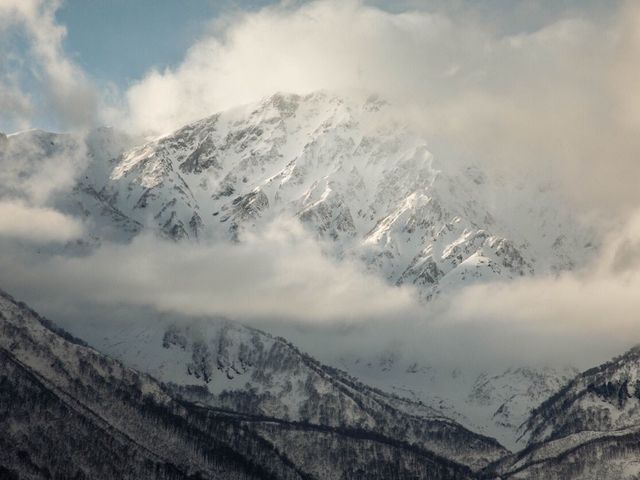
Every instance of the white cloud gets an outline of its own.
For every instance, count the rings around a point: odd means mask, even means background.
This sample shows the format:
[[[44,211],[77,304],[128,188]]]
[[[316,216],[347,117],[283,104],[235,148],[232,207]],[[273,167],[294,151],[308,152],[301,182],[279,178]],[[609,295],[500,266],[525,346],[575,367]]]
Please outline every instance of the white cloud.
[[[28,119],[34,114],[34,107],[31,98],[24,92],[20,88],[15,82],[8,78],[0,79],[0,109],[9,121],[15,122],[18,128],[25,128],[28,124]]]
[[[436,325],[437,329],[453,344],[466,345],[482,356],[506,357],[511,361],[564,362],[577,364],[585,368],[619,353],[640,342],[640,294],[640,211],[637,211],[622,229],[612,232],[592,264],[555,276],[541,276],[508,282],[498,282],[473,286],[448,299],[444,299]]]
[[[81,135],[68,135],[59,137],[35,130],[17,135],[9,135],[6,141],[0,144],[0,198],[11,198],[20,199],[32,204],[41,206],[50,203],[52,196],[58,192],[69,190],[74,184],[77,177],[85,166],[87,161],[86,143]]]
[[[392,13],[355,1],[320,0],[306,3],[265,8],[261,11],[237,15],[218,22],[213,32],[194,44],[177,68],[153,71],[126,92],[127,113],[119,120],[133,129],[165,132],[211,113],[279,91],[302,93],[320,89],[373,91],[393,101],[401,118],[412,121],[424,134],[438,155],[468,155],[489,166],[505,165],[555,177],[580,206],[617,213],[633,209],[640,199],[634,180],[640,175],[640,165],[634,158],[640,146],[640,116],[634,87],[639,71],[635,60],[640,49],[636,34],[640,20],[637,4],[629,3],[611,15],[552,18],[533,32],[508,35],[497,34],[493,27],[469,16],[453,16],[420,10]]]
[[[56,136],[36,130],[0,138],[0,237],[24,240],[34,243],[65,242],[79,238],[84,232],[81,222],[58,211],[53,207],[56,195],[62,192],[69,192],[74,185],[77,177],[86,165],[87,157],[86,145],[81,135]]]
[[[11,108],[9,112],[18,119],[21,126],[28,122],[35,110],[29,106],[34,102],[34,95],[24,92],[18,82],[9,80],[16,75],[16,62],[5,61],[11,56],[20,57],[23,65],[20,69],[37,87],[38,93],[35,97],[44,96],[45,105],[39,105],[38,114],[43,115],[50,114],[64,127],[85,127],[92,124],[97,112],[97,94],[94,87],[81,68],[72,61],[64,51],[62,44],[67,30],[56,21],[55,14],[61,2],[57,0],[0,0],[0,56],[0,79],[6,78],[1,82],[7,89],[0,99],[4,98]],[[13,45],[10,33],[16,29],[23,33],[29,45],[29,51],[25,52]],[[29,61],[25,63],[24,55],[29,55]]]
[[[185,245],[159,239],[149,235],[138,236],[131,244],[105,244],[91,255],[73,258],[56,256],[34,264],[30,259],[4,257],[0,261],[0,284],[15,291],[34,290],[55,302],[62,298],[107,305],[125,304],[152,307],[159,311],[188,315],[221,315],[236,319],[273,320],[322,324],[339,322],[350,323],[390,316],[405,316],[416,307],[412,290],[390,287],[377,277],[365,274],[354,264],[346,262],[337,263],[323,255],[320,245],[310,238],[296,222],[279,221],[260,233],[246,238],[239,244],[226,243]]]
[[[351,1],[317,1],[293,7],[273,7],[231,18],[213,34],[196,43],[189,51],[183,63],[175,69],[152,72],[127,92],[132,123],[138,127],[160,130],[170,129],[218,110],[255,100],[278,91],[307,92],[322,89],[360,88],[378,90],[414,91],[433,77],[441,76],[455,64],[455,53],[474,38],[472,33],[458,37],[452,23],[445,17],[423,13],[391,14]]]
[[[57,242],[66,242],[80,237],[83,232],[82,225],[76,220],[50,208],[32,207],[19,202],[7,201],[0,201],[0,237],[22,240],[38,243]]]
[[[489,368],[519,365],[573,365],[585,368],[619,353],[640,341],[640,323],[634,312],[640,311],[640,214],[608,239],[595,263],[568,273],[472,286],[425,306],[416,302],[413,289],[392,287],[376,276],[364,273],[358,264],[334,261],[323,254],[323,245],[316,242],[296,222],[278,221],[259,233],[244,237],[240,244],[217,243],[181,244],[143,234],[130,244],[104,244],[88,256],[34,255],[32,251],[3,244],[4,255],[0,258],[0,285],[73,328],[73,322],[82,322],[88,312],[100,312],[101,321],[110,321],[109,312],[118,309],[114,317],[132,315],[142,306],[149,318],[164,314],[176,319],[192,316],[222,316],[278,332],[311,353],[328,358],[348,354],[365,358],[391,347],[405,361],[417,361],[430,366]]]

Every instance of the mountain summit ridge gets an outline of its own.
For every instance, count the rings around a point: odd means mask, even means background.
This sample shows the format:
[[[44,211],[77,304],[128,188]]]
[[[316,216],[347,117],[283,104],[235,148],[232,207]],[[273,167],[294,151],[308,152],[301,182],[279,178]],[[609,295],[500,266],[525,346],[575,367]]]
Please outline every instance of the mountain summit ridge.
[[[312,235],[324,242],[332,258],[352,258],[393,285],[415,285],[424,301],[473,283],[552,273],[581,266],[594,253],[595,234],[559,205],[558,193],[547,185],[536,185],[524,177],[508,182],[473,163],[455,159],[440,160],[430,153],[426,140],[396,118],[388,103],[375,96],[360,100],[322,92],[306,95],[276,94],[261,101],[218,113],[151,141],[118,138],[115,130],[104,129],[88,139],[88,161],[71,195],[57,197],[61,208],[106,228],[93,231],[94,241],[106,238],[126,239],[148,229],[175,240],[239,241],[244,231],[253,231],[283,215],[298,219]],[[70,139],[49,134],[52,147]],[[18,143],[26,133],[9,136],[9,143]]]

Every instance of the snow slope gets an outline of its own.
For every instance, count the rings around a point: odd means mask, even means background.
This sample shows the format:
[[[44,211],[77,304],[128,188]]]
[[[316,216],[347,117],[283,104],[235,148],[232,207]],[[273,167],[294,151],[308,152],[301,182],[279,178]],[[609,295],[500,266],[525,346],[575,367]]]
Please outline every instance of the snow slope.
[[[365,383],[410,399],[432,408],[454,419],[472,430],[494,438],[514,452],[527,445],[528,435],[523,426],[535,408],[562,388],[566,383],[577,375],[578,371],[570,367],[536,367],[526,366],[495,370],[478,370],[473,366],[463,369],[423,364],[403,357],[401,353],[390,350],[381,354],[375,354],[366,358],[343,357],[339,363],[341,367]]]
[[[109,129],[94,131],[84,145],[88,159],[72,190],[54,197],[58,208],[81,217],[91,225],[91,245],[105,239],[124,241],[146,228],[176,240],[238,240],[243,234],[282,216],[298,218],[316,237],[326,242],[327,253],[338,259],[350,256],[395,285],[415,285],[424,299],[477,282],[554,272],[583,265],[597,243],[593,233],[563,207],[562,196],[550,183],[534,184],[525,174],[516,179],[491,174],[475,164],[453,158],[439,159],[430,154],[426,140],[392,117],[390,106],[378,98],[344,98],[324,91],[304,96],[276,94],[263,101],[221,112],[146,143]],[[70,143],[69,136],[30,131],[8,136],[5,157],[30,156],[36,164]],[[25,147],[35,140],[46,147],[33,151]]]
[[[637,347],[610,361],[586,371],[576,377],[533,411],[525,426],[530,436],[529,446],[524,450],[497,463],[495,469],[501,478],[598,479],[604,478],[619,479],[637,479],[640,474],[640,375],[640,348]]]
[[[205,232],[218,238],[236,238],[242,229],[251,229],[281,214],[297,216],[314,234],[332,244],[335,257],[353,256],[394,284],[416,284],[427,299],[440,290],[454,288],[481,280],[503,279],[570,268],[583,262],[592,247],[590,233],[561,208],[552,188],[547,185],[527,185],[524,178],[510,183],[501,178],[491,178],[476,166],[432,157],[425,140],[401,123],[391,120],[386,102],[374,97],[359,101],[321,92],[305,96],[277,94],[261,102],[217,114],[128,152],[120,158],[102,192],[111,204],[138,222],[161,231],[173,238],[196,238]]]
[[[373,480],[398,480],[409,478],[429,480],[470,479],[475,476],[469,468],[439,455],[417,444],[387,436],[379,429],[366,429],[365,425],[333,426],[234,412],[192,402],[177,393],[175,389],[98,352],[0,290],[0,452],[0,478],[15,479],[85,478],[100,479],[125,478],[174,480],[213,479],[246,480],[271,479],[291,480],[349,478],[367,478]],[[459,449],[448,449],[449,454],[461,456],[465,450],[474,456],[473,463],[480,461],[483,450],[491,459],[505,452],[494,442],[465,431],[455,424],[444,420],[423,421],[413,427],[435,446],[451,448],[456,437],[460,442]],[[417,420],[400,414],[394,427]]]
[[[154,320],[135,323],[112,323],[106,329],[87,324],[84,331],[74,330],[100,350],[132,367],[149,374],[168,385],[174,394],[200,404],[246,413],[337,428],[358,428],[379,432],[390,438],[416,445],[477,470],[506,454],[506,450],[494,440],[474,433],[446,417],[439,411],[423,404],[367,386],[341,371],[322,364],[283,339],[236,323],[223,320],[205,319],[178,323]]]

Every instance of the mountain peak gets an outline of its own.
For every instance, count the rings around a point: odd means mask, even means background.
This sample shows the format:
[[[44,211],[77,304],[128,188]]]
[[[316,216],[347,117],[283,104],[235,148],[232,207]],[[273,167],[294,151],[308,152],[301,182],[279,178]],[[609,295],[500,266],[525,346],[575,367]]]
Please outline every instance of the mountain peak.
[[[149,142],[141,142],[118,153],[122,145],[132,145],[134,138],[117,138],[115,131],[96,133],[92,138],[88,166],[62,209],[84,216],[92,214],[106,231],[93,234],[129,238],[145,228],[175,240],[241,239],[243,232],[258,230],[282,215],[298,219],[313,236],[328,242],[336,258],[351,258],[395,285],[415,285],[424,299],[474,283],[557,271],[583,263],[590,250],[584,246],[593,243],[591,235],[560,206],[553,189],[540,189],[523,181],[504,182],[476,164],[455,159],[437,159],[428,151],[427,140],[386,113],[388,103],[377,95],[346,95],[323,91],[302,95],[278,92],[255,103],[220,112]],[[23,134],[9,138],[12,144]]]

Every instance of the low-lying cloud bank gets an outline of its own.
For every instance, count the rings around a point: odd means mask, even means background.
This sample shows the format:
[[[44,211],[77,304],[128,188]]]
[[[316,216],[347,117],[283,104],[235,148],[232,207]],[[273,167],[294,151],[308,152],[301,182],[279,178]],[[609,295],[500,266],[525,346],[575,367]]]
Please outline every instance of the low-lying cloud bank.
[[[82,224],[75,219],[50,208],[36,207],[29,206],[21,202],[9,201],[0,201],[0,238],[5,237],[39,243],[58,242],[66,242],[80,237],[84,233]]]
[[[483,329],[487,327],[489,332],[497,332],[496,349],[502,348],[519,358],[558,359],[573,359],[586,367],[594,358],[602,360],[627,348],[640,343],[640,245],[640,213],[635,213],[623,229],[611,233],[592,265],[554,277],[534,277],[513,282],[478,285],[465,290],[449,301],[443,320],[447,328],[478,333],[484,339]]]
[[[354,354],[365,358],[391,349],[404,360],[423,362],[431,365],[489,367],[539,364],[589,366],[624,351],[640,341],[640,271],[640,215],[636,215],[623,230],[612,235],[593,264],[559,276],[536,277],[505,283],[491,283],[469,287],[426,305],[418,304],[412,288],[391,286],[352,263],[334,261],[323,254],[323,247],[293,221],[277,221],[264,231],[244,238],[242,243],[176,243],[145,234],[128,244],[104,244],[91,254],[78,256],[37,254],[4,240],[0,260],[0,285],[68,325],[99,320],[116,324],[142,307],[149,317],[188,321],[189,317],[226,317],[285,335],[303,348],[325,359]]]
[[[301,323],[350,323],[381,318],[406,316],[417,308],[411,289],[396,289],[386,285],[379,277],[365,274],[352,262],[334,262],[322,253],[321,246],[292,221],[279,221],[261,233],[249,236],[241,243],[188,244],[159,239],[151,235],[142,235],[129,244],[105,244],[88,256],[71,257],[58,255],[40,260],[17,256],[0,258],[0,285],[29,293],[30,298],[36,292],[56,303],[63,299],[67,302],[81,301],[107,305],[126,304],[153,307],[158,311],[190,315],[222,316],[259,322],[267,319]]]

